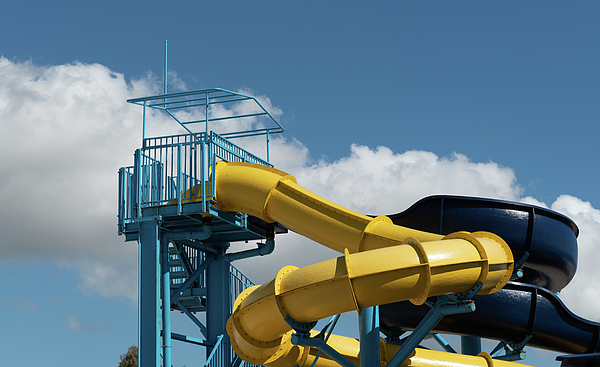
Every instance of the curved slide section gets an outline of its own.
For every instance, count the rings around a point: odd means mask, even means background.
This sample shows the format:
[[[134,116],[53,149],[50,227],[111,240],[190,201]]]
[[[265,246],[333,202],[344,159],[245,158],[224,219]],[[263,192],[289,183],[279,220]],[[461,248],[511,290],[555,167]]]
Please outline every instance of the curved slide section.
[[[418,348],[416,348],[409,356],[403,365],[409,366],[430,367],[450,366],[455,367],[473,367],[477,366],[486,367],[526,367],[526,365],[507,362],[500,360],[493,359],[485,352],[477,356],[462,355]],[[349,360],[357,366],[360,366],[360,347],[358,339],[339,336],[331,335],[328,345],[339,351]],[[388,362],[399,349],[399,345],[387,344],[380,338],[380,350],[382,365]],[[318,367],[340,367],[337,363],[322,353],[317,362]],[[310,348],[307,354],[306,360],[301,367],[308,367],[312,365],[318,352],[315,348]]]
[[[290,339],[293,332],[286,319],[301,323],[307,323],[344,312],[397,301],[408,300],[415,304],[422,304],[429,296],[465,292],[480,284],[484,284],[478,294],[490,294],[502,288],[511,277],[513,266],[512,254],[506,243],[496,235],[486,232],[459,232],[444,236],[395,225],[386,217],[373,218],[351,211],[326,200],[298,186],[293,177],[273,168],[244,163],[219,163],[215,174],[217,205],[221,210],[248,213],[269,222],[278,222],[303,235],[344,254],[340,257],[302,268],[286,267],[271,282],[245,290],[237,299],[227,327],[234,349],[239,356],[248,362],[273,366],[305,365],[311,348],[292,345]],[[455,358],[477,359],[478,363],[463,362],[465,366],[505,365],[500,361],[489,361],[485,357],[451,356]],[[419,363],[416,358],[413,365],[425,366],[434,364]]]
[[[599,340],[600,324],[583,319],[570,312],[554,293],[562,289],[574,277],[577,261],[577,238],[579,231],[575,223],[565,216],[545,208],[524,204],[488,199],[452,196],[433,196],[422,199],[403,212],[389,216],[394,223],[426,231],[433,231],[443,234],[459,230],[476,231],[491,231],[501,236],[511,248],[516,260],[527,254],[526,261],[520,265],[524,276],[516,283],[511,282],[500,291],[485,297],[474,297],[478,310],[468,315],[447,315],[434,329],[438,332],[481,337],[518,343],[531,336],[527,345],[567,353],[585,353],[600,352]],[[382,328],[396,332],[413,330],[429,309],[402,302],[381,306],[380,319]]]
[[[374,218],[349,210],[320,197],[298,185],[294,177],[274,168],[246,163],[230,163],[218,162],[216,170],[216,192],[217,204],[220,210],[246,213],[257,217],[267,222],[279,222],[295,232],[341,253],[346,249],[351,253],[398,245],[407,237],[415,238],[421,242],[440,240],[445,236],[395,225],[388,217],[382,216]]]
[[[575,315],[551,292],[543,288],[521,283],[509,282],[503,289],[491,295],[484,297],[474,296],[477,307],[476,311],[470,314],[454,315],[447,315],[435,326],[435,332],[475,336],[518,343],[530,335],[529,346],[566,353],[600,353],[599,337],[600,333],[600,323],[589,321]],[[399,332],[413,330],[428,311],[425,307],[418,307],[405,302],[384,305],[380,307],[380,320],[382,328]]]
[[[519,282],[540,286],[555,292],[562,290],[572,279],[576,270],[578,252],[577,241],[579,230],[573,221],[566,217],[549,209],[530,205],[499,200],[456,196],[439,195],[421,199],[403,212],[389,216],[393,223],[424,231],[441,234],[447,234],[459,231],[490,231],[502,237],[511,248],[516,262],[526,255],[525,261],[521,266],[524,275]]]

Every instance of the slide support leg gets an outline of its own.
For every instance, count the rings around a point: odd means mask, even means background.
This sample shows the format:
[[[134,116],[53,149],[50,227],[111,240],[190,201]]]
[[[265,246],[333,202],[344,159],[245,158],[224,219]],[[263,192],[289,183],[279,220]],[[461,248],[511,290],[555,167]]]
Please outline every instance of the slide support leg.
[[[374,307],[363,308],[359,318],[360,351],[360,363],[361,367],[378,367],[381,365],[380,358],[380,348],[379,325],[379,306],[372,306]]]
[[[412,352],[419,344],[431,331],[445,315],[472,312],[476,309],[473,301],[459,301],[454,303],[446,304],[457,299],[450,296],[441,296],[435,304],[427,303],[432,308],[406,340],[388,363],[386,367],[399,367],[409,356]]]

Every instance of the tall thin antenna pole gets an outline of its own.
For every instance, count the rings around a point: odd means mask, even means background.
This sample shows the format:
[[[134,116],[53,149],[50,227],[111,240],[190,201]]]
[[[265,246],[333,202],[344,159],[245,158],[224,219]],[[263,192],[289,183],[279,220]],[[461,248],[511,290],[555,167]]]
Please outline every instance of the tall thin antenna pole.
[[[167,63],[168,47],[168,42],[169,41],[165,40],[164,59],[164,94],[167,94],[168,92],[167,73]]]

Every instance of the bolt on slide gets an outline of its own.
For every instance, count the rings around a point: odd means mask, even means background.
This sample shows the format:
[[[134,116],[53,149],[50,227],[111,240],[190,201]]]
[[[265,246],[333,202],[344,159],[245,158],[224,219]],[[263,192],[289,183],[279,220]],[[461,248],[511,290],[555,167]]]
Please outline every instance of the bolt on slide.
[[[290,266],[281,269],[275,278],[265,284],[247,289],[235,301],[233,313],[228,322],[227,329],[234,351],[247,362],[272,366],[310,366],[317,355],[313,348],[296,345],[291,341],[294,331],[288,322],[307,324],[334,315],[377,305],[407,300],[415,304],[422,304],[431,296],[462,293],[478,288],[478,295],[490,294],[502,288],[509,280],[513,271],[513,257],[510,248],[500,237],[488,232],[458,232],[444,236],[395,225],[387,216],[372,218],[339,206],[299,186],[294,177],[273,168],[247,163],[232,163],[218,162],[215,174],[217,207],[222,210],[247,213],[268,222],[279,222],[294,231],[345,255],[301,268]],[[402,364],[409,366],[507,366],[513,363],[491,359],[486,352],[476,357],[426,350],[416,348]],[[358,340],[332,335],[327,343],[358,366]],[[382,364],[387,363],[398,347],[381,342]],[[330,359],[321,357],[316,366],[338,366]]]

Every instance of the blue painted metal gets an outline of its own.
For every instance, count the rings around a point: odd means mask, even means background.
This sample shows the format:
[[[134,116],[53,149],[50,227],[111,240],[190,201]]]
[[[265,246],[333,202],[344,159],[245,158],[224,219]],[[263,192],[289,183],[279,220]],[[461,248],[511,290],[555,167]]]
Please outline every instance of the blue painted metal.
[[[454,349],[440,334],[436,333],[432,333],[431,336],[446,352],[453,353],[457,353]]]
[[[160,285],[161,281],[160,276],[160,238],[159,233],[160,223],[157,221],[145,221],[140,224],[140,244],[139,287],[140,293],[138,296],[140,308],[139,339],[139,359],[140,365],[149,366],[158,366],[160,362],[160,298]]]
[[[306,323],[301,323],[296,321],[288,315],[284,318],[285,322],[296,331],[297,334],[304,334],[309,335],[310,331],[317,325],[317,321]]]
[[[481,338],[472,336],[468,336],[462,335],[461,338],[461,353],[468,355],[477,355],[482,352],[481,342]]]
[[[206,343],[206,341],[196,338],[176,333],[171,333],[171,339],[176,340],[192,344],[203,346],[210,346],[210,345]]]
[[[238,294],[253,283],[230,263],[234,260],[271,253],[275,246],[274,233],[283,233],[287,230],[241,213],[226,213],[214,208],[215,185],[208,175],[215,170],[217,159],[232,162],[250,162],[270,166],[268,146],[266,161],[232,143],[229,139],[265,135],[267,146],[270,134],[284,132],[283,127],[254,97],[217,88],[181,93],[168,94],[167,44],[165,40],[165,65],[164,94],[128,101],[143,106],[142,147],[135,152],[133,166],[120,168],[119,173],[118,213],[117,217],[118,233],[125,236],[125,241],[139,241],[139,317],[138,343],[140,350],[140,364],[146,366],[171,365],[172,339],[207,347],[207,366],[229,367],[234,360],[236,365],[246,367],[250,365],[237,359],[224,332],[233,302]],[[146,134],[147,113],[150,108],[165,112],[188,133],[149,138]],[[228,133],[224,136],[209,130],[209,124],[220,124],[247,118],[263,119],[262,124],[265,128]],[[206,340],[171,332],[171,309],[182,311],[198,328]],[[231,106],[245,102],[245,112],[232,116],[211,115],[211,105]],[[260,241],[256,249],[227,253],[230,241]],[[185,120],[180,113],[184,109],[202,115],[200,120]],[[206,312],[206,325],[194,315],[198,312]],[[194,129],[204,126],[204,132]]]
[[[222,346],[225,336],[222,334],[218,336],[215,344],[213,344],[211,351],[208,355],[204,366],[211,367],[217,367],[228,366],[222,359],[223,354],[224,355]]]
[[[377,306],[363,308],[359,316],[359,338],[361,354],[360,355],[360,363],[361,367],[380,367],[381,363],[380,350],[379,321],[379,307]]]
[[[168,92],[168,84],[167,80],[168,70],[167,64],[168,50],[168,42],[169,41],[165,40],[164,53],[164,88],[163,88],[165,96]]]
[[[162,347],[163,351],[163,366],[171,366],[171,318],[170,316],[171,304],[170,293],[171,295],[170,286],[171,283],[170,278],[169,251],[169,242],[161,241],[161,253],[162,293],[162,327],[163,343]]]
[[[471,301],[456,301],[456,297],[444,296],[440,296],[435,304],[428,304],[431,308],[413,332],[404,342],[401,347],[389,361],[387,366],[392,367],[399,367],[419,344],[430,332],[441,319],[446,315],[463,313],[467,313],[475,311],[475,304]]]
[[[355,365],[342,355],[334,349],[328,345],[326,343],[321,337],[316,337],[312,338],[305,334],[297,333],[293,334],[291,340],[293,344],[298,345],[314,347],[320,351],[328,356],[342,367],[356,367]]]
[[[140,105],[144,107],[144,114],[147,107],[164,111],[182,127],[192,134],[199,131],[192,130],[193,126],[201,122],[204,123],[204,132],[208,134],[209,130],[209,122],[225,121],[236,119],[254,117],[264,117],[273,126],[260,129],[254,129],[236,132],[227,133],[226,136],[231,139],[250,136],[263,135],[283,132],[284,128],[277,120],[255,97],[241,93],[219,88],[212,88],[200,90],[159,95],[139,98],[129,99],[128,102]],[[210,105],[221,104],[228,106],[245,102],[251,102],[245,107],[254,109],[254,112],[243,113],[236,115],[228,116],[210,117]],[[196,120],[183,120],[177,116],[177,111],[183,109],[187,109],[191,110],[199,107],[203,108],[204,118]],[[143,141],[146,138],[145,131],[146,120],[144,118],[143,135]]]
[[[526,353],[523,349],[532,337],[532,335],[528,335],[525,339],[518,343],[505,342],[503,341],[498,344],[490,354],[492,358],[511,361],[520,360],[524,360],[526,357]],[[504,351],[504,355],[499,354]]]
[[[322,329],[320,333],[321,334],[324,341],[326,344],[333,331],[341,315],[339,313],[338,315],[332,316],[329,321]],[[311,366],[312,367],[314,367],[319,359],[322,353],[320,350],[319,350]]]
[[[212,263],[208,266],[206,271],[207,281],[209,285],[207,288],[206,309],[207,343],[216,344],[220,336],[226,333],[226,324],[230,314],[231,305],[230,288],[230,264],[225,258],[225,253],[230,244],[222,243],[219,247],[220,252]],[[221,366],[229,366],[231,362],[230,352],[225,347],[218,358],[222,362]],[[228,338],[220,343],[230,343]],[[214,348],[209,348],[206,352],[212,352]]]

